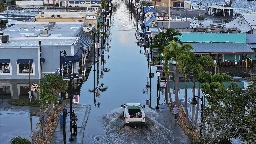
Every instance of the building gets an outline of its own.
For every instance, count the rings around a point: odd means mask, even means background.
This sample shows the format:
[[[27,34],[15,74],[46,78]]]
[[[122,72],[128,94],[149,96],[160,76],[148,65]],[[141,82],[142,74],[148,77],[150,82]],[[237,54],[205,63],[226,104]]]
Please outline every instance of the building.
[[[184,0],[170,0],[170,7],[173,8],[184,8]],[[168,7],[169,5],[169,0],[161,0],[160,2],[156,2],[156,6],[161,6]]]
[[[227,23],[225,27],[228,28],[234,28],[240,30],[241,33],[245,33],[256,34],[256,23],[255,16],[256,18],[256,13],[245,13],[247,14],[243,14],[239,16],[235,19],[229,23]]]
[[[187,43],[192,45],[193,47],[193,52],[194,52],[198,55],[211,55],[216,61],[219,65],[244,65],[245,67],[245,61],[248,56],[250,56],[254,55],[254,52],[248,44],[246,44],[246,34],[238,33],[239,34],[219,33],[182,33],[182,35],[177,37],[181,38],[180,39],[182,43]]]
[[[215,16],[226,17],[233,17],[234,9],[235,8],[230,7],[215,5],[213,6],[208,6],[207,10],[207,14],[211,16]]]
[[[253,55],[250,57],[254,60],[252,61],[256,61],[256,34],[247,34],[246,37],[246,42],[254,51],[254,55]]]
[[[15,2],[17,7],[27,8],[28,7],[43,7],[44,3],[42,0],[31,0],[29,1],[17,1]]]
[[[0,79],[28,79],[28,75],[32,79],[41,79],[44,74],[55,73],[56,69],[60,68],[60,51],[66,50],[67,56],[64,60],[62,57],[62,68],[64,69],[63,74],[68,73],[68,71],[72,71],[72,73],[81,73],[80,65],[84,64],[84,58],[80,59],[84,50],[88,49],[91,44],[91,40],[86,34],[83,30],[83,22],[64,23],[58,22],[60,23],[34,22],[16,22],[3,31],[2,42],[0,45],[0,60],[2,64],[2,72],[0,75]],[[31,71],[29,75],[29,66]],[[14,56],[10,56],[11,52]],[[8,36],[9,39],[4,37]],[[68,62],[72,60],[72,63]]]
[[[35,17],[35,21],[38,22],[84,22],[84,26],[87,28],[85,29],[89,28],[90,30],[94,28],[97,28],[97,16],[98,16],[97,12],[41,12],[41,13],[36,15]]]
[[[101,5],[101,0],[92,0],[88,1],[84,0],[68,0],[68,3],[66,2],[63,3],[63,0],[61,0],[59,3],[59,6],[62,6],[67,7],[65,6],[72,7],[82,7],[86,10],[94,11],[98,11],[100,9]],[[65,1],[67,0],[64,0]]]
[[[9,23],[7,28],[0,33],[1,37],[0,50],[0,97],[10,98],[15,98],[28,97],[28,84],[36,83],[38,84],[40,79],[44,77],[45,74],[54,73],[61,67],[63,69],[62,73],[65,80],[70,72],[76,74],[81,80],[84,76],[86,70],[84,66],[85,65],[86,53],[85,53],[92,44],[91,38],[83,30],[83,22],[58,22],[54,23],[50,22],[15,22],[13,23]],[[66,51],[66,56],[62,55],[59,51]]]

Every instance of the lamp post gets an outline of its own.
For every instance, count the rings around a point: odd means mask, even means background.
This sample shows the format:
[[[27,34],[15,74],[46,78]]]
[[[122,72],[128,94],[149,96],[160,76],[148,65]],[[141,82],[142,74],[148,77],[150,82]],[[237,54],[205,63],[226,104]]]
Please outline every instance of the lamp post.
[[[156,109],[159,109],[159,105],[160,95],[160,72],[157,72],[158,79],[157,80],[157,104]]]
[[[73,76],[70,71],[69,76],[69,92],[70,106],[70,136],[69,141],[73,141],[72,124],[72,108],[73,94],[72,84],[73,78]]]
[[[64,144],[66,144],[66,120],[67,110],[65,107],[63,110],[63,140]]]
[[[60,76],[62,76],[62,64],[61,55],[63,54],[65,58],[66,56],[66,51],[64,49],[62,52],[61,50],[59,54],[60,54],[59,58],[60,56]]]
[[[191,104],[195,106],[196,104],[197,106],[198,102],[196,98],[200,99],[201,101],[201,116],[200,131],[200,136],[202,136],[203,122],[203,118],[204,104],[204,97],[195,96],[195,94],[192,99],[192,100]]]

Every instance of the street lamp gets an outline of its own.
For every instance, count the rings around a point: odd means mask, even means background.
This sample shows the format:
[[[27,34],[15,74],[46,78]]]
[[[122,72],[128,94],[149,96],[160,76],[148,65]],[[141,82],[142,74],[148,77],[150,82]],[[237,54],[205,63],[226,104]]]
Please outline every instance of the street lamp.
[[[65,50],[61,51],[60,51],[59,55],[60,53],[60,76],[62,76],[62,67],[61,54],[62,56],[62,53],[65,58],[66,56],[67,55]]]
[[[195,96],[195,94],[192,99],[192,100],[191,104],[195,106],[196,104],[197,106],[198,102],[196,98],[200,99],[201,101],[201,116],[200,131],[200,136],[202,136],[203,122],[203,118],[204,104],[204,97]]]
[[[159,105],[160,95],[160,74],[161,76],[160,72],[157,72],[158,79],[157,80],[157,104],[156,109],[159,109]]]

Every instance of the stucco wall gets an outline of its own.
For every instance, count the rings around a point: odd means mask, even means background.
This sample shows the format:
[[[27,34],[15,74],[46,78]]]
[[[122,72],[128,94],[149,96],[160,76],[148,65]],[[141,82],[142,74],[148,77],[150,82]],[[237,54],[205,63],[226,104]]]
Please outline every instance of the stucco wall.
[[[21,74],[23,75],[17,74],[17,60],[20,59],[33,59],[33,65],[32,63],[33,69],[33,73],[30,74],[30,78],[33,79],[39,79],[39,75],[38,71],[39,67],[39,48],[37,47],[33,47],[35,48],[0,48],[0,59],[10,59],[11,65],[11,74],[7,74],[7,75],[0,74],[0,79],[27,79],[29,78],[29,74]]]

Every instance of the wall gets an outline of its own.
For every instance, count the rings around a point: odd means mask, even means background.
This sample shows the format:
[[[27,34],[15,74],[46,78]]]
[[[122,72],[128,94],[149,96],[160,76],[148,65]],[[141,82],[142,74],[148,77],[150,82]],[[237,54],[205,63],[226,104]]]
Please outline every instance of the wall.
[[[66,50],[67,56],[70,56],[71,54],[71,47],[70,45],[66,46],[60,45],[49,46],[45,45],[42,43],[42,58],[45,58],[45,63],[42,64],[42,77],[45,74],[49,73],[53,73],[57,70],[56,69],[60,67],[60,51]]]
[[[21,7],[24,6],[43,6],[43,1],[16,1],[16,5]]]
[[[74,22],[83,21],[86,19],[84,18],[36,18],[35,21],[38,22]]]
[[[161,0],[161,2],[157,2],[156,5],[168,7],[169,3],[169,0]],[[184,0],[170,0],[170,7],[173,7],[173,2],[184,2]]]
[[[39,65],[39,48],[37,47],[33,47],[35,48],[0,48],[0,58],[3,59],[10,59],[11,63],[11,68],[12,66],[11,73],[13,75],[0,75],[0,79],[27,79],[29,78],[29,74],[24,75],[17,75],[17,60],[20,59],[33,59],[33,63],[34,67],[33,72],[34,70],[34,74],[30,74],[30,78],[33,79],[39,79],[39,75],[38,71]]]

